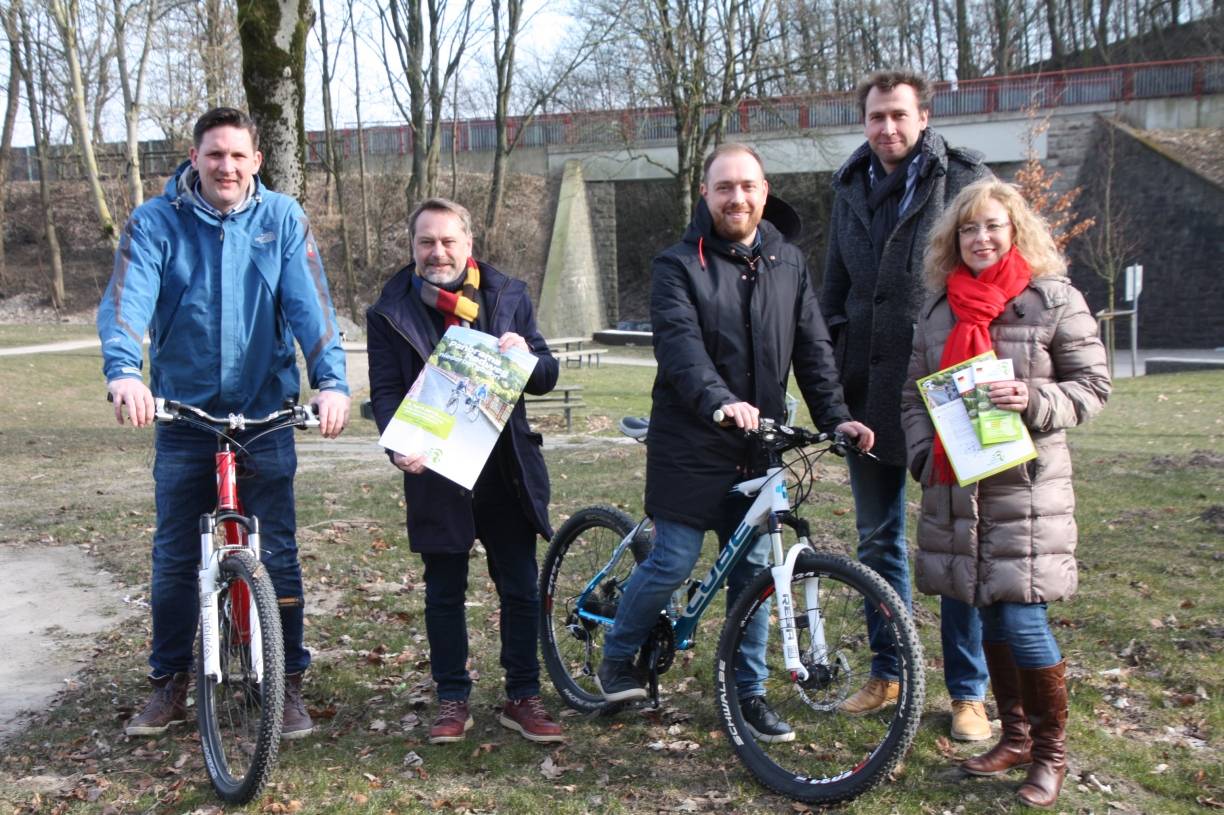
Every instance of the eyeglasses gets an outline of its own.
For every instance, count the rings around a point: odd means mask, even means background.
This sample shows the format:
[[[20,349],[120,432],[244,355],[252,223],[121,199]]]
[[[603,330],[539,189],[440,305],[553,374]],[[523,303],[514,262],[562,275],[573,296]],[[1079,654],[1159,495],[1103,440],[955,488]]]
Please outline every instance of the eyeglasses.
[[[1011,226],[1010,222],[990,222],[983,225],[970,223],[962,225],[957,228],[957,233],[963,238],[975,237],[984,230],[989,237],[997,237],[1006,229]]]

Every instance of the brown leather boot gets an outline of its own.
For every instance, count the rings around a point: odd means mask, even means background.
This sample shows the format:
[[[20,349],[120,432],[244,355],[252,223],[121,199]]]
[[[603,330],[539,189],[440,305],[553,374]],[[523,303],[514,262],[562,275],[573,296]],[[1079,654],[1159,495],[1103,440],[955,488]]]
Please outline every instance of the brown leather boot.
[[[283,724],[281,738],[285,740],[293,740],[303,738],[313,733],[314,724],[306,708],[302,694],[303,671],[292,674],[286,674],[284,678]]]
[[[965,761],[961,766],[966,773],[977,776],[993,776],[1002,774],[1013,768],[1030,765],[1032,741],[1029,735],[1030,727],[1021,698],[1019,674],[1009,644],[998,642],[983,642],[983,648],[991,683],[991,689],[998,707],[1002,728],[1001,738],[995,746],[985,753]]]
[[[1066,725],[1068,713],[1068,699],[1065,678],[1065,660],[1053,666],[1037,669],[1019,669],[1020,685],[1024,709],[1028,716],[1032,741],[1032,762],[1025,780],[1017,794],[1023,804],[1031,807],[1045,809],[1053,807],[1059,795],[1066,773]]]
[[[148,677],[153,690],[142,711],[125,725],[125,735],[134,736],[161,735],[172,725],[184,722],[187,716],[186,702],[190,675],[184,672],[160,677]]]

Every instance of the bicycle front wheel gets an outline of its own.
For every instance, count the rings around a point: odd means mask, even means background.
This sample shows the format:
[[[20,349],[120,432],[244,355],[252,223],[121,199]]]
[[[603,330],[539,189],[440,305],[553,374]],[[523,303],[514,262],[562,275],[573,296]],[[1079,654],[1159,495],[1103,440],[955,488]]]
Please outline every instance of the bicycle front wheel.
[[[540,636],[546,670],[563,701],[576,710],[589,713],[604,709],[606,704],[595,680],[595,672],[602,658],[602,647],[607,624],[579,615],[578,600],[595,576],[608,565],[614,550],[636,525],[626,513],[607,505],[578,510],[555,534],[544,560],[540,580]],[[623,587],[634,567],[649,554],[650,540],[644,530],[616,564],[587,596],[584,610],[609,621],[614,619]]]
[[[716,664],[716,692],[724,729],[733,748],[750,772],[766,787],[801,802],[824,804],[852,799],[880,783],[901,761],[917,733],[924,697],[923,651],[913,624],[895,591],[871,569],[843,557],[809,552],[797,560],[790,586],[794,606],[788,619],[796,628],[800,658],[809,676],[802,680],[785,668],[773,577],[766,569],[740,597],[722,630]],[[793,739],[758,733],[745,721],[736,687],[735,664],[755,614],[771,615],[765,655],[767,701],[793,731]],[[865,716],[849,716],[838,706],[869,679],[872,656],[865,619],[865,607],[876,609],[883,621],[879,640],[894,647],[900,664],[900,693],[897,703]]]
[[[219,578],[217,647],[220,655],[221,680],[204,674],[203,646],[197,664],[197,714],[206,767],[214,789],[225,802],[244,804],[257,795],[270,775],[277,758],[282,725],[284,682],[282,631],[275,592],[265,569],[250,552],[236,552],[221,560]],[[252,651],[251,619],[258,619],[263,681],[256,675]]]

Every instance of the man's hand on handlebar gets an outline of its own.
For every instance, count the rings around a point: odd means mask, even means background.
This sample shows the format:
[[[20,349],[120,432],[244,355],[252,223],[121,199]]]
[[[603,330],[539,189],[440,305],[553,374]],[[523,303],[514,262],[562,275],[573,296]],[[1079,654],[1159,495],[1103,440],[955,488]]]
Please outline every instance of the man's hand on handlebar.
[[[120,425],[124,424],[124,408],[126,405],[126,412],[134,427],[144,427],[153,423],[155,416],[154,400],[150,390],[141,379],[133,377],[113,379],[107,383],[107,388],[113,402],[116,420]]]
[[[337,438],[346,427],[349,416],[351,401],[349,396],[338,391],[324,390],[316,394],[310,401],[310,405],[314,407],[319,420],[319,427],[322,436],[326,438]]]
[[[864,452],[869,452],[874,445],[874,433],[868,426],[856,421],[850,421],[839,424],[835,430],[854,441],[857,448]]]
[[[729,427],[732,423],[741,430],[748,431],[757,429],[759,425],[759,416],[760,412],[758,408],[746,402],[736,402],[724,406],[720,409],[722,416],[720,422]]]

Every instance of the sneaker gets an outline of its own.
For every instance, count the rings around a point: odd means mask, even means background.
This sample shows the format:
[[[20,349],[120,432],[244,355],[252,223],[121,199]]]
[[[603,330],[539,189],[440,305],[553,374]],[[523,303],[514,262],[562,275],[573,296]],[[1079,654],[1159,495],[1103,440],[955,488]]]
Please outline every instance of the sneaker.
[[[499,716],[499,722],[509,729],[517,731],[525,738],[534,742],[564,742],[561,726],[553,720],[545,708],[539,695],[534,695],[520,699],[505,701]]]
[[[952,713],[951,738],[960,741],[982,741],[988,739],[992,736],[990,722],[983,702],[970,700],[952,700]]]
[[[284,681],[283,723],[281,738],[285,740],[293,740],[303,738],[311,734],[314,728],[314,724],[306,708],[301,689],[303,676],[302,672],[291,674],[285,674]]]
[[[645,700],[648,695],[646,690],[635,677],[631,663],[623,660],[610,660],[605,658],[597,669],[595,681],[605,700],[610,703],[634,700]]]
[[[770,706],[762,694],[740,701],[740,709],[749,732],[759,741],[769,743],[789,742],[795,740],[795,733],[778,715]]]
[[[899,681],[887,680],[871,676],[868,681],[861,689],[841,703],[838,708],[843,713],[854,716],[860,716],[875,712],[891,704],[895,704],[899,696]]]
[[[125,734],[131,736],[161,735],[172,725],[185,722],[187,713],[186,702],[190,675],[186,673],[177,673],[160,677],[149,677],[153,690],[142,711],[125,725]]]
[[[463,740],[467,731],[474,727],[474,721],[470,714],[467,700],[440,700],[438,713],[430,729],[428,740],[430,744],[436,744],[458,742]]]

